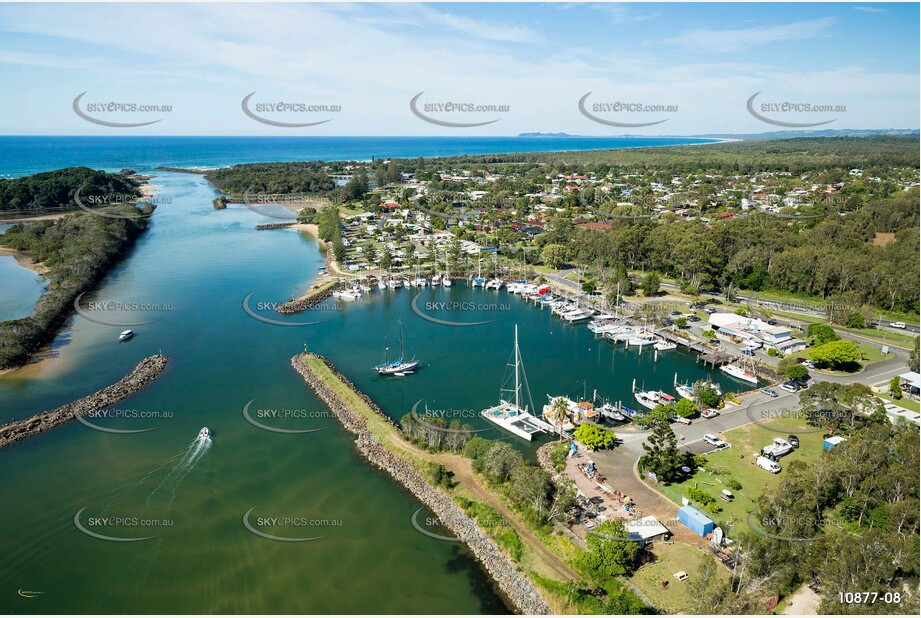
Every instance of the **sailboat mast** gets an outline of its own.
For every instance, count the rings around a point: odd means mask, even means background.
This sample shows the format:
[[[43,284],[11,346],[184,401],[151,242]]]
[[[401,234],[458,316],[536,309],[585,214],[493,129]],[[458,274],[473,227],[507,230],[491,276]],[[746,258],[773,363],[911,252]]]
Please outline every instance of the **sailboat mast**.
[[[520,398],[519,394],[520,390],[519,376],[520,352],[518,342],[518,327],[516,323],[515,328],[515,407],[520,409]]]

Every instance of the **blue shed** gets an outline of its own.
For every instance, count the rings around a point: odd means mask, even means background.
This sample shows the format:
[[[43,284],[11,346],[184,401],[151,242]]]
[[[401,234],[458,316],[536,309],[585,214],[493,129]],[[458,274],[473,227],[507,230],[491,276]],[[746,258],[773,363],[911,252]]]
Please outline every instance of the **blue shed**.
[[[833,436],[825,439],[823,443],[823,450],[827,451],[837,446],[846,439],[840,436]]]
[[[678,508],[678,521],[683,524],[697,534],[704,537],[714,530],[714,522],[700,511],[693,506],[688,505]]]

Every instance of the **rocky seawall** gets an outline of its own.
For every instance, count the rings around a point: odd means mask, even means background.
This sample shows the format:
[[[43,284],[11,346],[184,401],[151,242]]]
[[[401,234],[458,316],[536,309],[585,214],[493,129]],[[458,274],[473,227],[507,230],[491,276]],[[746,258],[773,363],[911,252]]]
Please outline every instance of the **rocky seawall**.
[[[0,428],[0,448],[11,445],[16,442],[38,434],[73,420],[77,414],[86,415],[108,407],[136,393],[155,380],[162,374],[167,365],[168,357],[161,355],[153,355],[142,360],[130,373],[114,384],[83,398],[50,411],[42,412],[24,420],[14,420]]]
[[[343,288],[343,283],[336,282],[325,287],[321,286],[302,298],[283,303],[276,308],[275,311],[282,314],[293,314],[305,311],[318,304],[330,298],[335,291]]]
[[[278,223],[264,224],[260,224],[255,227],[256,230],[267,230],[287,228],[298,224],[295,220],[290,222]]]
[[[297,355],[292,360],[292,365],[347,430],[357,436],[355,443],[359,453],[371,463],[389,474],[408,490],[439,518],[440,522],[454,534],[457,539],[465,542],[507,599],[520,614],[550,614],[549,607],[538,591],[503,552],[491,542],[487,535],[478,528],[473,519],[467,516],[447,493],[432,486],[411,463],[380,445],[361,415],[350,408],[340,395],[305,362],[305,357],[317,359],[324,363],[354,394],[362,399],[374,413],[396,428],[397,424],[325,359],[315,355]]]

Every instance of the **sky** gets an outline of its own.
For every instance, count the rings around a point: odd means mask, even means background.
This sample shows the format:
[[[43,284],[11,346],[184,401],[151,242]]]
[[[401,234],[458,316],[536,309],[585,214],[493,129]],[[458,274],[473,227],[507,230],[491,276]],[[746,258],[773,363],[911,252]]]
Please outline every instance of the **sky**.
[[[770,121],[813,124],[833,120],[817,129],[919,128],[919,5],[915,3],[605,3],[259,4],[68,4],[0,4],[0,135],[515,135],[522,132],[564,132],[576,135],[691,135],[709,133],[756,133],[786,128],[750,114],[746,104],[754,94],[753,111]],[[111,127],[77,115],[73,101],[85,92],[75,107],[90,119],[126,124],[160,120],[147,126]],[[489,111],[438,109],[444,102],[493,106]],[[113,109],[108,103],[161,106],[152,112]],[[293,103],[293,111],[274,111],[266,104]],[[832,106],[822,111],[803,111],[802,104]],[[310,112],[314,105],[339,107]],[[312,126],[276,126],[274,121]]]

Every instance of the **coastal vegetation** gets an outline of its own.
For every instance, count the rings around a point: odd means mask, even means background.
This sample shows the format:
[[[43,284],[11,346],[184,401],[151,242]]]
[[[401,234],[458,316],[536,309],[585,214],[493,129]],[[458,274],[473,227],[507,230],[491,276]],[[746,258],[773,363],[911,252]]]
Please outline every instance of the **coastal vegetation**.
[[[83,167],[70,167],[13,179],[0,179],[0,211],[32,213],[48,210],[77,209],[74,194],[79,188],[81,202],[88,207],[99,204],[112,205],[137,200],[141,195],[138,182],[122,174],[114,174]]]
[[[149,216],[155,207],[149,204],[142,208],[124,204],[105,208],[101,212],[122,217],[115,218],[86,213],[71,214],[59,219],[14,224],[0,236],[0,245],[30,254],[35,261],[41,262],[50,269],[46,276],[49,281],[46,290],[39,299],[31,316],[0,323],[0,369],[16,367],[26,363],[40,348],[50,342],[73,309],[73,303],[80,294],[91,289],[115,262],[128,251],[138,237],[148,226]]]
[[[324,170],[324,165],[319,162],[290,162],[288,163],[264,163],[235,165],[228,167],[210,170],[205,173],[205,178],[220,191],[230,194],[242,194],[248,190],[256,194],[287,194],[300,193],[315,194],[328,192],[334,188],[335,184]]]

